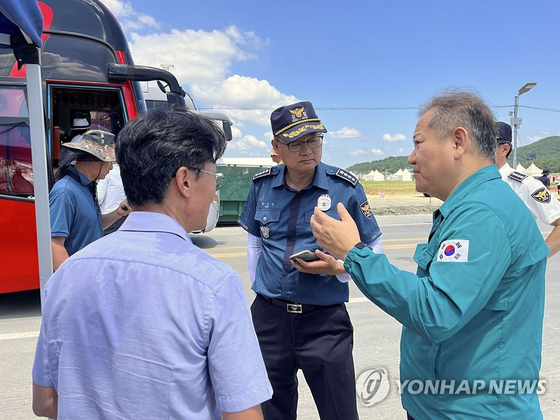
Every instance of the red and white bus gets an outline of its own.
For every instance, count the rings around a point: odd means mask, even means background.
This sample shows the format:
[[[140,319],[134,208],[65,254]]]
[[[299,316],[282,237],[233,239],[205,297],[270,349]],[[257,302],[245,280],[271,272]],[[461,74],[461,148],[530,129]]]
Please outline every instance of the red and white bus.
[[[61,143],[71,140],[74,133],[72,122],[77,117],[86,116],[92,128],[103,128],[117,134],[125,123],[147,109],[139,81],[160,80],[167,85],[167,103],[185,108],[185,93],[173,75],[165,70],[134,65],[125,36],[115,17],[99,0],[40,0],[39,5],[44,21],[40,55],[43,87],[42,94],[45,121],[48,185],[52,187],[54,170],[57,166]],[[0,48],[0,220],[2,268],[0,272],[0,293],[28,290],[39,288],[39,271],[30,125],[26,105],[34,99],[28,95],[25,76],[26,66],[22,66],[14,51]],[[223,123],[226,132],[231,136],[230,120],[225,117]]]

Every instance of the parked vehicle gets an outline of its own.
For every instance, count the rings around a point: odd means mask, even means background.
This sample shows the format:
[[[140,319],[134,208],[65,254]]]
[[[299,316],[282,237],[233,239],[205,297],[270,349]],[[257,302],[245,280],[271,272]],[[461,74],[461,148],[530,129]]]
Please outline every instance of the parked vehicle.
[[[26,65],[29,56],[36,48],[31,48],[24,42],[25,38],[12,36],[10,42],[0,49],[0,215],[0,230],[4,239],[0,245],[0,254],[3,258],[3,268],[0,273],[0,294],[39,288],[38,237],[38,230],[36,220],[35,207],[37,174],[33,173],[36,146],[41,146],[47,163],[46,175],[48,187],[52,187],[54,180],[53,174],[58,162],[61,144],[71,140],[75,131],[72,123],[76,118],[85,117],[92,128],[102,128],[117,134],[126,122],[134,118],[146,109],[140,81],[161,80],[166,86],[165,98],[170,106],[186,108],[185,93],[174,76],[166,70],[135,65],[122,29],[112,13],[98,0],[40,0],[38,4],[43,18],[43,44],[39,52],[40,73],[42,77],[42,89],[38,88],[39,93],[32,91],[27,84],[26,72],[35,68]],[[31,124],[29,108],[41,104],[45,122],[44,127]],[[231,122],[222,121],[225,132],[231,133]],[[43,213],[48,221],[48,206]]]

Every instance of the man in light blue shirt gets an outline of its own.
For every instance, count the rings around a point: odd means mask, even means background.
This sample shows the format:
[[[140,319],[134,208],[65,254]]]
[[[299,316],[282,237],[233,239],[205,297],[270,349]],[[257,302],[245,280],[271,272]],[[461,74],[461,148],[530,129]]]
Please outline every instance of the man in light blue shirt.
[[[62,419],[128,418],[133,419],[195,419],[262,420],[260,404],[270,398],[272,393],[250,316],[240,277],[230,268],[193,245],[187,232],[205,227],[208,209],[221,180],[221,174],[216,174],[216,161],[223,153],[226,144],[223,135],[209,120],[185,111],[159,109],[148,112],[130,123],[120,132],[117,156],[125,191],[133,211],[120,230],[95,242],[66,260],[46,285],[42,323],[33,370],[33,406],[35,414]]]

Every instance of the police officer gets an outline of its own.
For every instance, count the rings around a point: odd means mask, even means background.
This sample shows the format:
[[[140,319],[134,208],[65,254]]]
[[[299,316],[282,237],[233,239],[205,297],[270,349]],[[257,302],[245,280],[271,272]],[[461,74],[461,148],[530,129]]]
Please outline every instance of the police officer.
[[[497,122],[498,132],[496,155],[496,162],[503,180],[507,182],[525,203],[532,213],[535,218],[553,227],[552,231],[547,238],[546,242],[551,251],[549,257],[560,251],[560,204],[550,193],[547,187],[541,182],[533,177],[514,170],[509,165],[507,160],[512,149],[512,130],[509,124],[502,122]]]
[[[297,398],[297,370],[302,369],[315,400],[321,419],[357,419],[354,370],[352,353],[353,341],[353,328],[344,303],[349,299],[348,279],[341,262],[329,255],[317,252],[318,260],[309,262],[299,258],[289,258],[294,254],[304,250],[316,251],[319,247],[311,231],[310,218],[316,206],[323,212],[336,218],[336,203],[343,202],[357,222],[361,239],[378,253],[383,252],[380,230],[373,215],[362,187],[351,173],[321,162],[323,134],[327,132],[310,102],[298,102],[275,110],[270,117],[274,138],[271,143],[284,163],[256,174],[239,222],[248,233],[248,257],[249,271],[256,296],[251,308],[254,324],[274,393],[271,400],[263,404],[264,417],[268,420],[288,420],[296,418]]]

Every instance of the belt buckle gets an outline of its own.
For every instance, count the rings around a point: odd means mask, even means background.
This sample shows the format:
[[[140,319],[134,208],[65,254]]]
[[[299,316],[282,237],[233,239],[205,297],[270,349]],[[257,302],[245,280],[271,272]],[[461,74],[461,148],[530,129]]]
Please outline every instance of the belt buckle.
[[[286,308],[288,313],[299,314],[303,313],[302,309],[302,305],[300,304],[295,304],[287,303],[286,306],[287,304]]]

